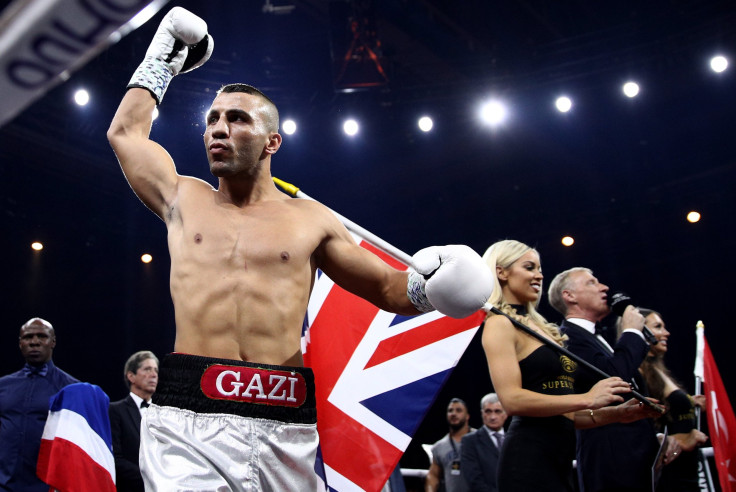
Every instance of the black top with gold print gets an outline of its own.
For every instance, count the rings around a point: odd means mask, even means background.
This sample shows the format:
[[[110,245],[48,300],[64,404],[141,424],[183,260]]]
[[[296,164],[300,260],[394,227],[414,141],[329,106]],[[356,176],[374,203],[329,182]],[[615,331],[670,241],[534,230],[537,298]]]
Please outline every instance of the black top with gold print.
[[[696,428],[697,422],[694,402],[691,396],[682,390],[677,389],[665,398],[669,408],[668,415],[668,430],[670,434],[679,433],[687,433]]]
[[[574,393],[574,373],[577,368],[577,364],[565,355],[559,353],[547,345],[542,345],[525,358],[519,362],[522,378],[522,387],[527,390],[550,395],[561,395]]]

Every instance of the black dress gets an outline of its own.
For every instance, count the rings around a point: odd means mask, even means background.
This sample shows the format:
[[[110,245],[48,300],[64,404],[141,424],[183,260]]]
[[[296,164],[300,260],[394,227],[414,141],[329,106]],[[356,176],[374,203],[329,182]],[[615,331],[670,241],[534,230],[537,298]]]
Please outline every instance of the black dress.
[[[574,423],[564,416],[542,417],[514,416],[505,438],[501,452],[498,470],[498,492],[525,491],[567,492],[574,490],[573,485],[572,463],[575,455],[575,442]],[[575,363],[549,346],[543,345],[519,362],[522,378],[522,387],[535,392],[553,395],[573,394]]]
[[[662,469],[662,473],[657,490],[664,492],[686,492],[691,491],[696,492],[701,490],[698,484],[698,471],[699,449],[691,451],[683,451],[677,459]],[[684,391],[679,389],[672,392],[666,399],[669,409],[667,416],[667,422],[668,434],[687,433],[696,428],[697,421],[693,399]]]

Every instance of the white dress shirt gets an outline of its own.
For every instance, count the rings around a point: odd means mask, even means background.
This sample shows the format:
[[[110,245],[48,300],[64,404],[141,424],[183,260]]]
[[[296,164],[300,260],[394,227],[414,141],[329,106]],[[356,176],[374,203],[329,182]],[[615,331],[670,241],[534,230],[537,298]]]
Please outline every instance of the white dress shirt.
[[[485,425],[483,426],[488,433],[495,446],[499,449],[501,449],[500,448],[497,437],[496,437],[495,433],[499,433],[504,439],[505,437],[505,432],[503,428],[503,427],[497,431],[492,430],[492,429]]]
[[[144,410],[145,409],[141,408],[141,404],[144,400],[139,396],[132,392],[130,392],[130,395],[134,401],[141,415]],[[146,400],[148,401],[146,402],[150,404],[150,400]]]

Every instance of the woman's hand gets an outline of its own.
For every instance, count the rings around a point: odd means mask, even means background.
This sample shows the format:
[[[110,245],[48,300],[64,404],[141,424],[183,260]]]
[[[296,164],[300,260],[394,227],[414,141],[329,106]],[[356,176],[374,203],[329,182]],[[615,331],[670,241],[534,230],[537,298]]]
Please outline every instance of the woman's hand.
[[[616,407],[617,413],[617,422],[622,423],[630,423],[645,418],[658,418],[663,414],[654,407],[650,405],[646,405],[642,402],[632,398],[626,402]],[[655,404],[659,404],[659,401],[653,398],[648,398],[646,399]]]
[[[682,449],[679,440],[673,436],[667,436],[668,443],[666,447],[667,450],[663,460],[664,464],[669,464],[680,456],[683,450]]]
[[[671,436],[676,439],[680,447],[684,451],[691,451],[707,442],[708,436],[702,432],[696,429],[692,429],[689,433],[676,433]]]
[[[591,399],[590,409],[598,409],[616,403],[623,402],[624,398],[618,395],[630,392],[631,390],[630,384],[617,377],[613,377],[604,379],[595,384],[587,394]]]
[[[694,402],[695,405],[705,411],[707,410],[707,401],[705,396],[703,395],[693,395],[692,398]]]

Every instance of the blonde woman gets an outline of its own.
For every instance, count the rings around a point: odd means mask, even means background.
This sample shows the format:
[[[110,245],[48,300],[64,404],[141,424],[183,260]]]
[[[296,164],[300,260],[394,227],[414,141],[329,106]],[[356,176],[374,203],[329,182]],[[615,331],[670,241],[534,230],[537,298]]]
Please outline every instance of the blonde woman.
[[[513,418],[499,458],[498,491],[573,491],[572,463],[575,453],[575,428],[588,428],[615,422],[630,421],[651,415],[652,411],[633,400],[615,408],[607,405],[623,402],[622,394],[630,391],[630,385],[617,377],[601,380],[586,393],[574,394],[574,375],[578,364],[529,334],[515,328],[510,320],[504,316],[490,314],[485,323],[482,340],[494,388],[505,410]],[[547,339],[563,347],[565,339],[554,324],[549,323],[536,310],[542,291],[543,276],[538,251],[513,239],[494,243],[485,253],[484,259],[494,275],[495,287],[489,302],[509,316],[523,323]]]

